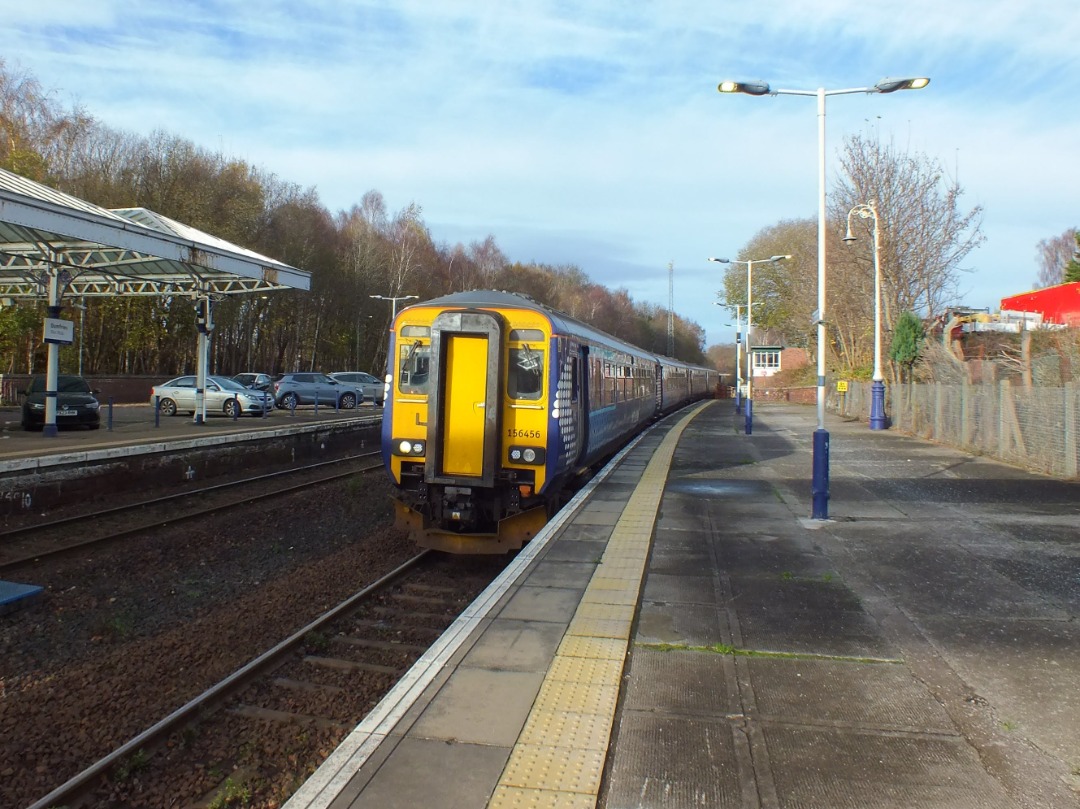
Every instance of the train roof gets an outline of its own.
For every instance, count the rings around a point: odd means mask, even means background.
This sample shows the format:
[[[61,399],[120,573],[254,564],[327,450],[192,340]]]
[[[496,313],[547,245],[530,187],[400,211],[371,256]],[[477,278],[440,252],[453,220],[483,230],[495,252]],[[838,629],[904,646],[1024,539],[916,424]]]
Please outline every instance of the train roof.
[[[458,306],[467,308],[488,307],[513,307],[538,311],[549,317],[555,330],[560,333],[581,335],[612,348],[631,352],[666,364],[687,368],[698,368],[702,367],[640,348],[539,302],[523,294],[493,290],[470,290],[442,296],[414,304],[407,308],[435,306]]]

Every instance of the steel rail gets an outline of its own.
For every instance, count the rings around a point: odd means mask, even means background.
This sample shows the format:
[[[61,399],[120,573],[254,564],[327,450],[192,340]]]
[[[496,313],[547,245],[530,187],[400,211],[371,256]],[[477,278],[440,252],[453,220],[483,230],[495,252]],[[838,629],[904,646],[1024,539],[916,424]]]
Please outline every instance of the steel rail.
[[[75,802],[91,785],[127,756],[163,738],[196,715],[208,705],[224,697],[298,645],[307,634],[317,630],[374,593],[379,591],[408,571],[433,552],[425,550],[356,593],[233,673],[89,767],[59,786],[26,809],[46,809]]]

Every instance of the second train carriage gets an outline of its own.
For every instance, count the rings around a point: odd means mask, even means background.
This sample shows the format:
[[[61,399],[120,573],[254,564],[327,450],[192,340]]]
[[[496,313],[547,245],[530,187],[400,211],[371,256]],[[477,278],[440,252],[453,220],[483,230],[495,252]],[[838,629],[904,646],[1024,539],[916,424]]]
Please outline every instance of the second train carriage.
[[[521,547],[546,524],[572,479],[612,453],[662,413],[712,393],[717,379],[716,371],[653,355],[520,295],[489,290],[452,294],[408,307],[397,314],[391,330],[382,442],[384,461],[397,490],[394,500],[399,524],[408,529],[420,545],[458,553],[497,553]]]

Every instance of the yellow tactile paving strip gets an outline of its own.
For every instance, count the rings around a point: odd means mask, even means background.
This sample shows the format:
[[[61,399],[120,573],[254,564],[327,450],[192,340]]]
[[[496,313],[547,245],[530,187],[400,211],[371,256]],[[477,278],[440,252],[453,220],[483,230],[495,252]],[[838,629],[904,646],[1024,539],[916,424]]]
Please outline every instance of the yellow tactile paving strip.
[[[683,430],[706,404],[696,407],[668,432],[648,464],[611,535],[602,558],[573,617],[488,806],[492,809],[547,807],[554,809],[586,809],[596,805],[623,669],[656,518],[671,460]]]

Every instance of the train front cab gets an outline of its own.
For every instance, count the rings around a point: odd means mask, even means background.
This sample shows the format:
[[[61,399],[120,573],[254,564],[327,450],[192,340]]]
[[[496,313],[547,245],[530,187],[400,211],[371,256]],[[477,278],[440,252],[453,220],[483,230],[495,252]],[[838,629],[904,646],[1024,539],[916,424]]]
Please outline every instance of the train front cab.
[[[475,309],[440,311],[415,308],[397,329],[391,433],[390,473],[402,488],[395,504],[398,525],[408,530],[420,546],[456,553],[501,553],[521,547],[542,528],[550,515],[539,494],[545,482],[548,397],[546,386],[551,329],[545,318],[527,311],[510,313],[512,326],[500,311]]]

